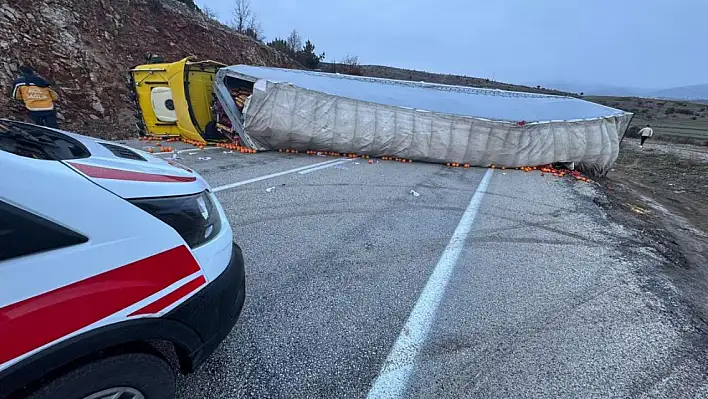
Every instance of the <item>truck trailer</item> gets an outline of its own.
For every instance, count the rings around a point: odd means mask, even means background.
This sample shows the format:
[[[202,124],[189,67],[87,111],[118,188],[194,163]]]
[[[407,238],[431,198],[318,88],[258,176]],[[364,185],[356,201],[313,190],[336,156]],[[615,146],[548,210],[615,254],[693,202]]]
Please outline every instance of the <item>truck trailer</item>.
[[[522,167],[568,162],[587,174],[597,175],[607,172],[618,156],[620,142],[631,121],[631,113],[572,97],[374,78],[309,71],[242,65],[226,66],[210,61],[198,62],[184,59],[172,67],[150,66],[135,67],[133,74],[145,125],[151,135],[165,131],[194,140],[232,140],[243,146],[260,151],[288,149],[357,154],[375,157],[387,156],[434,163],[453,163],[483,166]],[[160,102],[170,94],[174,103],[174,112],[161,114]]]

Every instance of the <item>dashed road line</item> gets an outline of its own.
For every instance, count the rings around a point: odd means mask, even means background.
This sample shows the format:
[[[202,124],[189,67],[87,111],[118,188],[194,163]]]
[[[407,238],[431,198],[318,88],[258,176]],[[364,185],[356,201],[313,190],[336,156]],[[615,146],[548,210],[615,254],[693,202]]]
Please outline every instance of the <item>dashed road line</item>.
[[[220,147],[206,147],[202,149],[195,148],[181,149],[182,150],[164,152],[152,153],[152,155],[159,155],[157,156],[166,155],[170,155],[175,153],[179,154],[188,153],[192,152],[191,153],[195,154],[201,151],[204,151],[218,149],[223,149]]]
[[[316,171],[335,166],[343,164],[351,160],[349,159],[344,159],[337,162],[331,163],[332,164],[323,165],[305,170],[298,172],[300,174],[307,174]]]
[[[335,159],[327,161],[296,168],[283,171],[250,179],[224,185],[216,187],[211,190],[214,192],[218,192],[229,189],[277,177],[289,174],[303,171],[308,170],[314,168],[322,168],[322,166],[328,166],[331,164],[336,164],[343,161],[350,161],[347,159]]]

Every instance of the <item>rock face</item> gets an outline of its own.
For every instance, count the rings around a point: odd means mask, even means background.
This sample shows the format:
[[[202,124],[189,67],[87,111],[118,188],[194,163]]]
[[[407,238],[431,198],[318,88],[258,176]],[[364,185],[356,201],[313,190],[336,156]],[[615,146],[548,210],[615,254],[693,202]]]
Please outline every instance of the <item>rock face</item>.
[[[20,66],[26,64],[33,66],[40,75],[53,82],[59,97],[57,105],[62,127],[85,134],[107,138],[121,138],[136,134],[135,121],[126,86],[126,71],[136,65],[144,63],[148,54],[158,54],[168,61],[175,61],[190,55],[230,64],[242,63],[268,66],[299,67],[293,60],[261,43],[239,34],[174,0],[1,0],[0,5],[0,53],[2,57],[0,68],[0,116],[26,120],[25,108],[11,99],[9,95]]]

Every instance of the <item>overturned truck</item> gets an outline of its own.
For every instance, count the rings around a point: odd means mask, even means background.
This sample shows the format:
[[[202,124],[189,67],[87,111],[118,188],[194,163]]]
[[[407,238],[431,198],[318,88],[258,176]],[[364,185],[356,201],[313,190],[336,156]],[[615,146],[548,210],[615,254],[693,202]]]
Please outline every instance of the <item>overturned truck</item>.
[[[494,165],[510,167],[542,165],[558,162],[574,162],[577,168],[592,174],[601,174],[607,171],[617,158],[620,141],[630,123],[633,114],[571,97],[567,97],[361,77],[305,71],[238,65],[219,69],[216,74],[214,92],[223,113],[220,125],[239,137],[244,144],[257,150],[293,149],[365,154],[372,156],[392,156],[427,162],[444,163],[452,162],[482,166]]]

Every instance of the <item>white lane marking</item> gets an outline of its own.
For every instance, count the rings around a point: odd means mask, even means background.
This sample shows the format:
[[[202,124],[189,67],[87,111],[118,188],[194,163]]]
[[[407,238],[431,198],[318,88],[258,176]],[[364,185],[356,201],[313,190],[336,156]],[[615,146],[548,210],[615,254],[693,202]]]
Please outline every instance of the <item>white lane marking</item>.
[[[427,282],[387,358],[378,376],[367,395],[367,399],[390,398],[400,398],[405,396],[409,378],[414,369],[416,360],[429,332],[448,283],[468,236],[493,173],[493,169],[488,169],[478,186],[449,242]]]
[[[285,175],[298,172],[323,165],[340,162],[343,159],[335,159],[327,161],[296,168],[275,173],[254,178],[238,182],[228,184],[216,187],[211,191],[217,192],[264,180]]]
[[[217,149],[222,149],[219,147],[205,147],[204,149],[194,148],[185,149],[174,151],[164,152],[154,153],[151,155],[170,155],[174,153],[180,154],[188,152],[194,152],[195,154],[200,151],[203,151]]]
[[[298,172],[300,174],[306,174],[319,170],[343,164],[351,160],[349,159],[346,159],[326,165],[318,166],[319,167],[312,168]]]
[[[196,148],[191,148],[179,150],[178,149],[177,153],[180,154],[187,152],[196,151],[203,151],[216,149],[220,149],[222,147],[206,147],[202,149]]]
[[[174,153],[181,154],[187,152],[196,152],[216,149],[220,149],[222,147],[206,147],[203,149],[195,148],[191,148],[174,151],[164,152],[154,153],[151,155],[169,155]]]

